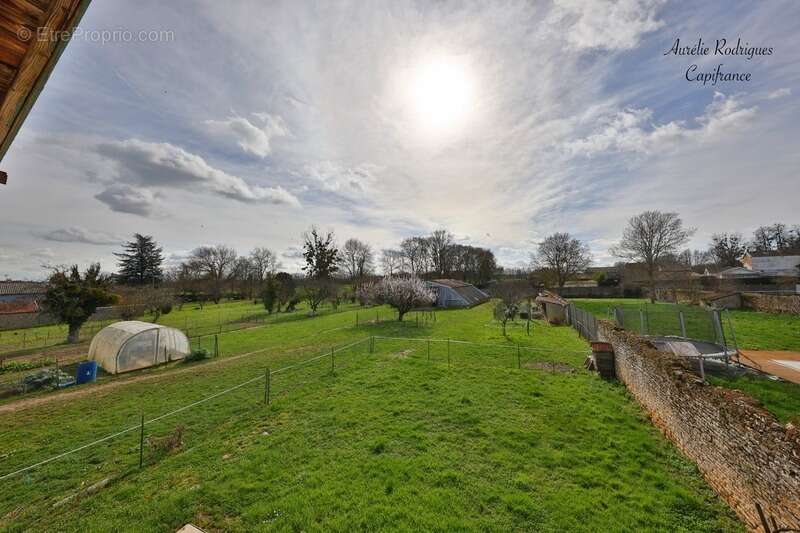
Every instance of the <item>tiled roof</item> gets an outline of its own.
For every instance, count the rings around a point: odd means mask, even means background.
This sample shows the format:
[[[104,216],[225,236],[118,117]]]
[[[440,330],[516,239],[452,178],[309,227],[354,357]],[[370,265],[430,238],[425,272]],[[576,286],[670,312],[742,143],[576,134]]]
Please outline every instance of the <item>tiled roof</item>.
[[[0,281],[0,296],[36,294],[44,294],[46,291],[46,284],[39,282],[17,281]]]

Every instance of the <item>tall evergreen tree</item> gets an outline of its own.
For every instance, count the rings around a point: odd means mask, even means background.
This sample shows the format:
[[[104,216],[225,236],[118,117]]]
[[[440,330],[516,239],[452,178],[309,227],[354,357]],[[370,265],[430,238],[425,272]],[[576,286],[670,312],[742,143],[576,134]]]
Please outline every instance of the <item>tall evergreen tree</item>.
[[[123,244],[124,252],[114,254],[119,258],[118,264],[119,268],[118,278],[120,283],[130,285],[155,285],[163,279],[162,265],[163,261],[162,250],[157,244],[152,236],[146,236],[136,233],[133,241]]]

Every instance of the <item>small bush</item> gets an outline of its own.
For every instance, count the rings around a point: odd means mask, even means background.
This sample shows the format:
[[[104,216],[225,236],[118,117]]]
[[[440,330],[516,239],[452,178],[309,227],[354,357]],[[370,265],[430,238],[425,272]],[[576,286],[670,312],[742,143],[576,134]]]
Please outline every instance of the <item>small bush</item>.
[[[286,308],[286,312],[292,312],[296,310],[296,306],[300,303],[300,299],[298,298],[292,298],[289,302]]]
[[[170,313],[172,311],[173,307],[172,303],[167,303],[160,306],[160,310],[162,315],[166,315]]]
[[[204,348],[197,349],[193,349],[189,355],[185,357],[184,362],[191,362],[203,360],[207,359],[210,355],[208,351]]]
[[[121,319],[125,321],[129,321],[133,319],[136,315],[136,308],[131,305],[126,305],[121,308],[119,315]]]

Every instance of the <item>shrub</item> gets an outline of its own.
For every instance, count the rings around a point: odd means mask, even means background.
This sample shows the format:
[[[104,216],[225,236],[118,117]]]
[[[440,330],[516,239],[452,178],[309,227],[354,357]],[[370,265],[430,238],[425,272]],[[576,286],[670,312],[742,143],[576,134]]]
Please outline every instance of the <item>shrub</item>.
[[[126,305],[121,308],[119,314],[120,318],[125,321],[129,321],[133,319],[136,315],[136,310],[135,306],[131,305]]]
[[[264,307],[270,315],[272,314],[278,302],[278,290],[276,282],[272,279],[268,279],[261,293],[261,297]]]
[[[205,348],[199,348],[197,349],[193,349],[189,355],[185,357],[184,362],[193,362],[208,359],[210,354]]]
[[[289,302],[286,308],[286,312],[292,312],[296,310],[296,306],[300,303],[300,299],[296,297],[293,297]]]
[[[172,303],[165,303],[160,306],[160,310],[162,315],[166,315],[170,313],[172,311],[173,307]]]

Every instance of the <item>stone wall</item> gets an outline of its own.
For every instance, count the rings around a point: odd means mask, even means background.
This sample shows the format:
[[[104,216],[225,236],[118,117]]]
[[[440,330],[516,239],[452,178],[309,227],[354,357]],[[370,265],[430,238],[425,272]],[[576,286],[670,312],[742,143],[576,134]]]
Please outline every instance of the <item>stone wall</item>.
[[[552,288],[551,290],[556,293],[565,298],[604,298],[623,297],[623,291],[622,287],[616,286],[598,286],[596,287],[568,287]]]
[[[784,313],[800,315],[800,295],[776,295],[753,293],[746,293],[742,293],[743,304],[745,308],[772,313]]]
[[[800,528],[800,432],[791,424],[783,425],[771,414],[759,406],[757,401],[741,392],[704,384],[685,362],[673,355],[657,351],[645,340],[629,332],[616,329],[611,321],[599,321],[598,338],[614,345],[616,374],[648,413],[654,424],[692,460],[696,462],[701,472],[711,486],[752,530],[763,530],[755,505],[760,504],[767,514],[773,516],[779,526]]]
[[[0,330],[5,330],[25,328],[56,324],[57,320],[47,313],[41,312],[36,313],[24,313],[4,314],[0,315]],[[139,316],[144,313],[144,306],[131,305],[133,306],[111,306],[98,308],[94,314],[90,317],[89,321],[100,321],[121,319],[123,310],[128,309],[132,309],[133,316]]]

